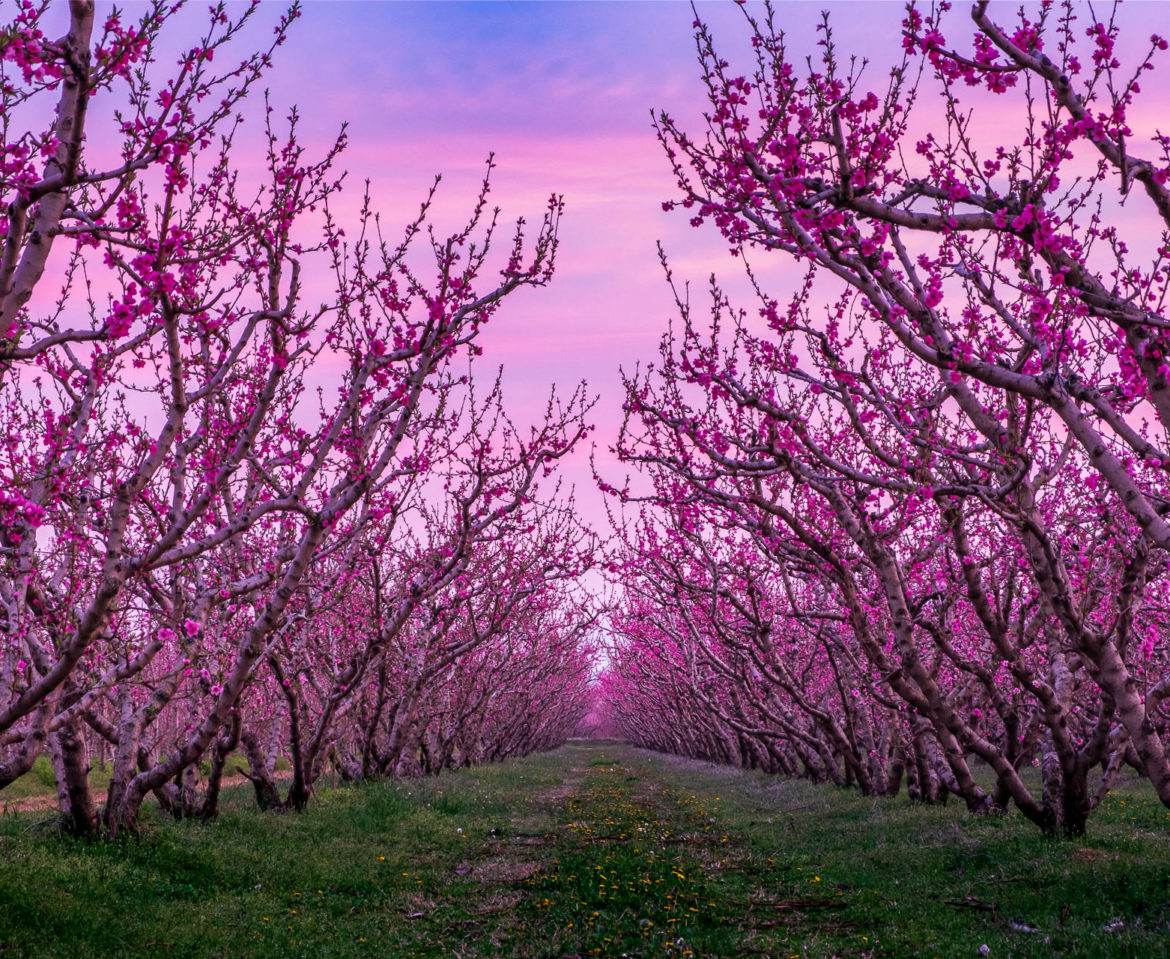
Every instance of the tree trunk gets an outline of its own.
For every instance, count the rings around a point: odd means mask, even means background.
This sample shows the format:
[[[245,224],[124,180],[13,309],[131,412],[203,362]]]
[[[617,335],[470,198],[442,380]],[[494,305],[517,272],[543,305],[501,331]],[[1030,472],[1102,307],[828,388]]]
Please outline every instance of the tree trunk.
[[[249,771],[237,766],[238,771],[252,782],[257,803],[261,810],[279,810],[285,808],[272,772],[268,767],[265,754],[256,735],[251,729],[240,735],[240,743],[251,767]]]
[[[68,831],[75,836],[93,835],[97,826],[97,813],[88,778],[89,767],[86,758],[83,740],[75,720],[64,724],[50,736],[49,747],[57,780],[58,800],[59,809],[65,820]]]
[[[239,745],[241,734],[241,717],[238,710],[233,713],[227,732],[213,742],[211,752],[209,777],[203,801],[198,812],[199,818],[206,821],[215,818],[218,814],[222,780],[229,754]]]

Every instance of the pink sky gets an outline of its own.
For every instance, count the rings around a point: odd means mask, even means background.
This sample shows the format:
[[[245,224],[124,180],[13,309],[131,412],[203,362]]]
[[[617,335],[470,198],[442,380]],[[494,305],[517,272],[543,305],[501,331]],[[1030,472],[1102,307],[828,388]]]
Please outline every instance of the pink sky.
[[[325,140],[343,118],[351,124],[346,165],[357,185],[367,176],[389,222],[406,221],[437,172],[444,175],[438,207],[440,224],[455,225],[468,207],[489,151],[497,154],[493,196],[506,215],[538,215],[551,192],[565,195],[557,276],[549,288],[512,297],[484,334],[484,366],[504,365],[506,397],[518,420],[539,412],[552,382],[568,390],[583,377],[601,398],[595,413],[597,458],[611,479],[623,472],[609,454],[621,416],[620,367],[651,359],[673,308],[654,248],[662,240],[678,273],[702,288],[713,269],[733,280],[739,275],[717,234],[691,229],[684,216],[664,214],[660,204],[673,193],[670,172],[650,125],[651,108],[698,120],[702,105],[689,8],[686,3],[308,3],[272,74],[272,90],[282,100],[299,103],[309,138]],[[880,51],[897,47],[899,6],[852,3],[835,7],[843,43],[873,45]],[[562,467],[587,518],[600,525],[604,515],[585,451]],[[715,24],[729,51],[744,52],[742,13],[731,3],[701,3],[700,14]],[[800,47],[812,49],[821,3],[785,3],[784,17]]]
[[[437,206],[438,226],[455,227],[469,208],[489,151],[497,154],[493,198],[507,217],[538,218],[550,192],[564,194],[566,206],[557,276],[549,288],[513,296],[483,335],[483,368],[504,364],[506,396],[519,424],[538,414],[552,382],[569,392],[582,377],[601,398],[595,413],[597,457],[609,479],[620,480],[622,471],[608,452],[621,418],[619,369],[652,358],[673,309],[657,260],[655,242],[663,241],[676,274],[701,291],[713,270],[734,290],[741,271],[713,229],[693,230],[682,213],[665,214],[660,204],[674,192],[670,172],[650,125],[650,111],[665,109],[699,134],[703,91],[695,58],[691,7],[684,2],[339,2],[309,2],[267,80],[277,106],[300,105],[303,143],[325,145],[344,119],[350,124],[350,199],[356,204],[363,179],[370,178],[377,207],[392,230],[412,216],[436,172],[445,177]],[[815,52],[820,11],[828,5],[840,50],[871,58],[870,85],[880,94],[888,67],[900,51],[901,2],[817,2],[779,5],[793,60]],[[731,2],[702,2],[698,13],[713,26],[722,55],[750,69],[743,13]],[[600,525],[604,517],[600,494],[593,489],[586,451],[562,467],[587,518]],[[1129,4],[1124,12],[1140,42],[1169,17],[1166,4]],[[765,281],[779,293],[794,274],[792,265],[774,257],[760,264]],[[261,44],[280,8],[264,5],[251,43]],[[203,18],[200,6],[183,13],[193,25]],[[998,15],[1008,19],[1016,6],[1003,2]],[[952,29],[962,30],[964,15],[956,9]]]

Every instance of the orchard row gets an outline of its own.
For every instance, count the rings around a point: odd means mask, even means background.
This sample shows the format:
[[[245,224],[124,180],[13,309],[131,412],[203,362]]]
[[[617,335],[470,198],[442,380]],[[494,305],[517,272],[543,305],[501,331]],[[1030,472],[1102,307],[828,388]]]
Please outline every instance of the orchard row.
[[[1083,832],[1089,815],[1123,771],[1142,773],[1170,806],[1170,317],[1165,310],[1170,277],[1170,139],[1156,131],[1159,97],[1140,96],[1166,40],[1121,34],[1124,9],[1097,23],[1083,5],[1055,3],[1018,11],[1006,26],[980,1],[965,24],[947,5],[906,11],[899,58],[885,74],[838,49],[826,19],[814,58],[790,54],[769,10],[746,18],[752,65],[742,73],[719,55],[708,27],[694,24],[707,98],[706,127],[697,137],[666,115],[656,125],[679,191],[665,206],[688,211],[694,226],[717,229],[746,269],[749,310],[713,282],[705,304],[671,276],[679,317],[656,365],[628,379],[628,418],[619,449],[644,480],[611,492],[624,503],[624,544],[610,567],[626,594],[613,625],[619,638],[603,692],[613,722],[635,743],[894,795],[905,782],[913,799],[934,803],[955,795],[975,813],[1014,806],[1045,831]],[[786,290],[767,278],[778,269],[795,279]]]
[[[474,375],[477,335],[512,292],[546,284],[552,276],[561,203],[554,196],[530,230],[522,219],[508,237],[487,202],[487,176],[464,227],[445,239],[427,226],[434,190],[405,231],[388,234],[367,197],[352,223],[337,219],[344,134],[320,157],[298,144],[296,112],[281,120],[255,94],[272,49],[234,60],[237,37],[257,11],[213,7],[201,38],[168,74],[159,51],[178,11],[156,2],[131,23],[115,11],[98,21],[91,0],[74,0],[65,36],[46,36],[59,6],[24,2],[0,42],[4,134],[0,156],[7,215],[0,222],[0,424],[4,437],[0,502],[0,789],[48,753],[57,777],[60,812],[75,833],[132,829],[149,794],[175,816],[214,816],[223,775],[243,771],[264,808],[303,808],[327,769],[347,778],[416,774],[554,747],[574,730],[587,703],[592,615],[577,594],[577,578],[593,564],[594,538],[548,476],[587,433],[585,392],[551,398],[538,423],[517,425],[505,413],[500,382]],[[92,795],[87,769],[102,754],[113,761],[108,795]],[[119,104],[113,129],[89,123],[90,106]],[[261,161],[254,182],[240,172],[242,154]],[[295,8],[276,27],[276,48],[299,13]],[[274,774],[280,756],[292,766],[287,785]]]

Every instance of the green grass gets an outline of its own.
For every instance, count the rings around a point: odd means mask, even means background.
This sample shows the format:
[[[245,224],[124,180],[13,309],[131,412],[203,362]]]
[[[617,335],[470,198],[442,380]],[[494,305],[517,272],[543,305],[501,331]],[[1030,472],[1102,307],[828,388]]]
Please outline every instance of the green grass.
[[[0,807],[6,801],[29,798],[35,796],[56,796],[55,781],[49,757],[43,754],[35,760],[32,770],[17,779],[0,793]]]
[[[42,754],[35,760],[32,770],[14,781],[0,793],[0,810],[6,802],[46,796],[55,800],[56,794],[55,778],[50,759],[47,755]],[[111,766],[107,764],[92,768],[89,778],[95,797],[104,796],[109,786]]]
[[[905,799],[873,800],[848,792],[642,755],[638,762],[680,784],[686,781],[700,797],[720,796],[719,827],[737,839],[721,873],[726,898],[753,902],[742,918],[746,949],[774,955],[829,956],[837,955],[942,956],[976,955],[983,944],[992,956],[1127,956],[1164,954],[1170,937],[1170,814],[1144,782],[1114,793],[1091,822],[1088,838],[1071,842],[1045,837],[1018,815],[970,818],[960,806],[916,808]]]
[[[1170,814],[1143,785],[1116,792],[1091,822],[1088,838],[1071,842],[1046,838],[1016,815],[972,819],[958,806],[916,809],[906,799],[872,800],[852,793],[654,756],[614,743],[574,743],[555,753],[427,780],[323,789],[304,815],[260,814],[244,788],[230,790],[220,820],[207,824],[147,818],[140,837],[90,843],[59,836],[45,812],[0,816],[0,956],[452,956],[976,956],[984,943],[993,957],[1162,955],[1170,938]]]
[[[55,778],[48,755],[42,754],[35,761],[32,770],[17,779],[0,793],[0,811],[5,803],[34,798],[47,798],[55,800],[56,794]],[[108,790],[113,764],[107,763],[93,766],[89,774],[90,785],[96,802],[101,802]],[[226,768],[227,775],[235,774],[237,766],[248,769],[248,761],[242,752],[233,752],[228,757]],[[278,774],[291,768],[288,760],[278,756],[273,767]],[[206,777],[210,771],[210,760],[204,759],[200,765],[200,772]]]

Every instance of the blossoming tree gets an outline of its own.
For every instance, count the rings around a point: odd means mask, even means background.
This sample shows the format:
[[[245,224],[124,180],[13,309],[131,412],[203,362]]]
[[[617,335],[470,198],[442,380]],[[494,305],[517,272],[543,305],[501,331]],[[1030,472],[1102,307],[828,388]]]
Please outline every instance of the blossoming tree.
[[[752,538],[783,570],[810,569],[872,672],[867,695],[913,716],[905,734],[929,732],[946,786],[976,810],[1012,801],[1043,828],[1078,833],[1122,761],[1140,767],[1170,805],[1165,704],[1168,681],[1163,598],[1167,548],[1165,300],[1168,154],[1165,137],[1135,146],[1142,80],[1167,43],[1157,36],[1123,66],[1117,19],[1081,24],[1076,4],[1047,4],[1004,27],[976,2],[970,42],[954,42],[953,15],[945,2],[927,16],[911,6],[903,23],[904,55],[872,93],[861,60],[841,58],[826,20],[818,58],[802,69],[790,58],[773,10],[746,19],[755,65],[743,75],[717,54],[708,28],[695,25],[709,107],[705,135],[695,138],[667,115],[656,124],[681,192],[665,206],[689,210],[696,227],[711,223],[746,261],[759,319],[737,312],[715,288],[710,324],[695,320],[687,293],[675,290],[683,326],[655,372],[630,380],[629,407],[641,426],[627,434],[625,455],[680,480],[685,494]],[[1110,218],[1119,201],[1147,205],[1152,237],[1124,236]],[[768,289],[761,265],[784,256],[804,275],[789,296]],[[985,794],[969,771],[974,758],[993,768],[997,786]],[[1042,792],[1035,796],[1018,772],[1030,760],[1044,769]],[[972,96],[997,103],[993,124],[965,105]],[[816,613],[791,590],[785,604],[798,621]],[[1010,140],[1002,139],[1008,111],[1019,118]],[[927,89],[942,95],[925,119]]]
[[[368,195],[355,222],[342,225],[334,214],[345,131],[315,159],[298,143],[296,110],[283,121],[248,97],[269,63],[270,48],[231,62],[239,35],[256,10],[212,7],[203,37],[164,69],[161,38],[177,11],[163,2],[141,9],[134,23],[113,12],[98,31],[91,0],[72,0],[66,34],[50,41],[47,26],[64,7],[26,2],[0,40],[2,116],[0,188],[7,202],[0,262],[0,475],[0,588],[4,629],[0,652],[0,789],[28,770],[47,747],[57,770],[61,808],[76,831],[131,828],[148,793],[178,814],[212,813],[228,754],[241,742],[255,755],[253,720],[283,701],[285,718],[268,716],[268,731],[295,739],[291,806],[303,807],[334,735],[395,635],[428,633],[415,619],[444,590],[461,613],[437,616],[439,643],[460,616],[469,622],[440,668],[483,646],[505,643],[514,579],[481,583],[484,612],[465,611],[464,571],[487,562],[479,554],[535,555],[553,506],[535,504],[534,482],[584,435],[585,396],[580,392],[522,441],[475,430],[502,417],[498,397],[458,418],[470,377],[460,361],[478,353],[477,336],[509,294],[552,278],[561,202],[552,196],[530,237],[522,219],[503,245],[486,175],[463,226],[444,238],[427,226],[434,189],[398,239],[387,239]],[[449,505],[428,556],[394,569],[405,589],[376,622],[356,592],[339,608],[332,600],[379,567],[378,554],[406,556],[402,514],[429,491]],[[89,793],[85,764],[95,737],[113,751],[112,782],[100,813]],[[581,569],[561,530],[540,569],[567,577]],[[344,649],[329,662],[298,665],[324,630]],[[255,148],[263,171],[251,182],[231,162],[233,151]],[[197,803],[193,783],[204,754],[211,758],[210,787]],[[333,287],[318,303],[304,291],[309,270]],[[113,128],[94,127],[94,104],[115,105]],[[299,13],[295,7],[276,24],[275,47]],[[277,683],[275,699],[258,688],[266,670]],[[311,717],[296,692],[311,685]]]

